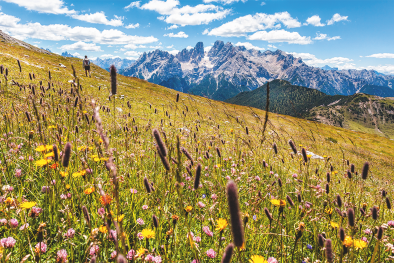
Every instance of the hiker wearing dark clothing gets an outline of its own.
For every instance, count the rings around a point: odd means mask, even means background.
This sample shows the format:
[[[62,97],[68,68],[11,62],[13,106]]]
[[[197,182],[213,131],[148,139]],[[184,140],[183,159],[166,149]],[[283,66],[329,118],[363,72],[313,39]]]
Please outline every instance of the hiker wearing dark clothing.
[[[90,61],[87,57],[86,55],[83,61],[83,66],[85,70],[85,74],[87,78],[87,74],[89,73],[89,77],[91,77],[90,68]]]

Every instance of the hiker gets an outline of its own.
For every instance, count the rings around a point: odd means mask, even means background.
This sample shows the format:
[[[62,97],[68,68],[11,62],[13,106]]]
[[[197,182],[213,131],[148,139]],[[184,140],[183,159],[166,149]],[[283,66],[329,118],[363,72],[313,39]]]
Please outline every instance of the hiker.
[[[85,74],[87,78],[87,73],[89,73],[89,77],[91,77],[90,68],[90,61],[85,54],[85,57],[83,61],[83,65],[85,70]]]

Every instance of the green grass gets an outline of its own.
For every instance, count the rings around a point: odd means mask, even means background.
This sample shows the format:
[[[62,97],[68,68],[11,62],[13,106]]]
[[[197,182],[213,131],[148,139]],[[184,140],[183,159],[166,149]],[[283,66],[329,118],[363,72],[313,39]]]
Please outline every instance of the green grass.
[[[14,229],[8,222],[0,227],[2,237],[13,237],[16,241],[14,248],[2,248],[2,262],[19,262],[29,254],[28,262],[55,262],[60,249],[67,250],[69,262],[89,262],[94,246],[98,245],[97,262],[110,262],[114,251],[126,255],[131,249],[140,252],[133,262],[143,262],[147,255],[160,256],[163,262],[219,262],[226,246],[233,241],[225,184],[231,179],[237,184],[242,224],[245,230],[245,249],[235,249],[232,262],[247,262],[254,256],[273,257],[281,262],[326,261],[325,252],[317,243],[317,235],[323,233],[332,241],[336,262],[371,262],[376,247],[375,262],[383,262],[392,255],[383,247],[393,241],[393,233],[390,227],[384,231],[383,240],[379,243],[375,236],[363,233],[393,219],[393,213],[386,206],[381,190],[386,190],[390,201],[392,192],[394,142],[384,137],[329,126],[301,119],[270,113],[266,130],[264,131],[265,111],[223,103],[181,93],[177,103],[175,91],[134,78],[118,76],[118,93],[109,100],[111,87],[108,71],[92,66],[92,78],[84,78],[80,60],[36,53],[17,46],[1,43],[0,63],[9,69],[8,82],[1,76],[0,139],[1,181],[3,200],[0,204],[0,218],[18,220],[19,226]],[[54,160],[42,167],[35,165],[38,160],[47,160],[46,154],[35,150],[41,145],[56,145],[62,152],[67,142],[73,144],[69,167],[63,167],[61,159],[56,168]],[[336,223],[355,239],[367,238],[369,246],[360,250],[349,246],[349,253],[341,256],[343,249],[337,230],[329,222]],[[162,165],[152,133],[153,128],[158,129],[168,150],[169,172]],[[324,157],[324,160],[309,158],[305,163],[300,155],[294,155],[288,143],[289,138],[295,142],[300,153],[302,148]],[[335,211],[335,207],[346,213],[352,207],[356,214],[356,227],[348,226],[348,219]],[[193,191],[197,163],[202,165],[201,187]],[[35,202],[42,211],[34,218],[31,208],[22,208],[25,201]],[[81,87],[72,87],[68,81],[73,79],[71,67],[73,63]],[[155,238],[139,240],[138,236],[145,229],[154,230]],[[367,160],[371,164],[367,180],[361,180],[361,169]],[[369,215],[369,209],[375,206],[381,208],[376,222]],[[229,222],[222,232],[215,230],[219,218]],[[47,245],[46,253],[38,253],[34,250],[39,241]],[[92,120],[96,106],[102,121],[102,127]],[[100,200],[103,194],[113,197],[111,204],[103,205]],[[276,207],[270,199],[287,200],[284,208]],[[356,167],[351,179],[347,178],[348,161]],[[144,177],[153,184],[154,191],[147,194]],[[180,146],[188,150],[193,159],[193,164],[180,150]],[[117,232],[117,243],[110,239],[107,229]],[[49,80],[53,85],[50,90],[40,91],[39,80],[47,88]],[[73,238],[64,237],[70,227],[76,231]],[[208,257],[206,252],[212,248],[217,254],[214,259]],[[18,69],[16,58],[30,63],[22,63],[22,74]],[[263,209],[268,208],[273,217],[271,224]],[[124,217],[116,229],[114,220],[118,216]],[[344,203],[339,208],[335,200],[338,194]],[[367,216],[362,216],[358,209],[365,205]],[[154,227],[152,216],[158,217],[158,228]],[[212,237],[203,231],[204,226],[214,233]],[[287,195],[294,201],[295,207],[290,206]],[[106,208],[103,217],[98,212],[99,208]],[[35,74],[35,79],[29,80],[28,72]],[[18,229],[25,223],[30,225],[23,230]],[[83,209],[89,214],[89,220],[85,219]],[[273,152],[273,144],[277,145],[278,153]],[[191,234],[202,239],[193,241]],[[139,218],[144,221],[144,226],[137,223]],[[44,194],[42,186],[50,186]],[[58,68],[59,63],[65,64],[66,68]],[[31,116],[32,121],[28,122],[26,112]],[[187,206],[193,209],[189,212],[184,211]],[[7,186],[13,187],[13,191],[7,191]],[[138,193],[131,193],[130,189],[136,189]],[[326,194],[326,184],[331,190]],[[51,70],[52,80],[47,79]],[[12,85],[12,79],[20,85]],[[175,216],[180,217],[174,225]],[[76,96],[79,100],[74,108]],[[106,137],[110,142],[106,148]],[[327,183],[327,172],[331,179]],[[298,193],[302,200],[297,202]]]

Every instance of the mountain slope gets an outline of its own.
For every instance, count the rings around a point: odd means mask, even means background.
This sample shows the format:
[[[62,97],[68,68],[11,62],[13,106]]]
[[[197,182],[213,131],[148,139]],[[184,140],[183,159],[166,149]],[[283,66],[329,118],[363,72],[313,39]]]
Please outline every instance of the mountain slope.
[[[384,98],[360,93],[345,97],[333,104],[326,106],[319,106],[312,109],[305,114],[305,118],[311,120],[352,130],[366,132],[383,136],[394,139],[394,98]]]
[[[394,97],[394,90],[387,87],[382,86],[370,85],[365,85],[365,86],[361,88],[359,92],[371,95],[374,95],[382,97]]]
[[[299,86],[291,85],[288,81],[280,80],[275,80],[270,82],[270,100],[269,111],[271,112],[293,116],[301,116],[314,107],[324,104],[327,105],[335,101],[344,97],[343,95],[339,95],[331,96],[317,90]],[[261,109],[265,109],[266,107],[267,84],[264,85],[252,91],[243,92],[230,99],[226,100],[226,102],[240,105],[249,106]]]
[[[217,40],[209,51],[204,51],[203,43],[199,42],[194,48],[189,50],[185,49],[174,56],[166,51],[157,50],[143,54],[134,64],[123,71],[123,75],[136,77],[183,92],[189,92],[193,94],[221,100],[226,100],[243,91],[255,90],[269,80],[280,79],[287,80],[292,84],[316,89],[330,95],[349,95],[357,93],[361,88],[367,84],[389,87],[393,87],[394,77],[382,75],[374,71],[360,70],[325,70],[306,65],[301,58],[297,58],[280,50],[274,52],[270,51],[261,52],[253,49],[249,50],[242,46],[234,46],[230,43],[226,43]]]

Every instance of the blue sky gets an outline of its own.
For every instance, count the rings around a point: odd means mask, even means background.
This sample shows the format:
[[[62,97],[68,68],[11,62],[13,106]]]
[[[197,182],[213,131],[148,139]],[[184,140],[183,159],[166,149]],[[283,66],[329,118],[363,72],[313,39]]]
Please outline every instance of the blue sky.
[[[104,58],[116,57],[135,59],[143,53],[158,48],[174,53],[185,48],[192,48],[201,40],[207,49],[217,40],[257,49],[262,51],[280,49],[303,59],[306,64],[320,67],[326,65],[347,69],[374,69],[380,72],[394,74],[394,36],[392,26],[394,22],[394,1],[390,0],[214,0],[175,0],[107,1],[95,0],[78,1],[60,0],[0,0],[0,29],[19,39],[40,47],[47,48],[56,53],[67,51],[73,54]]]

